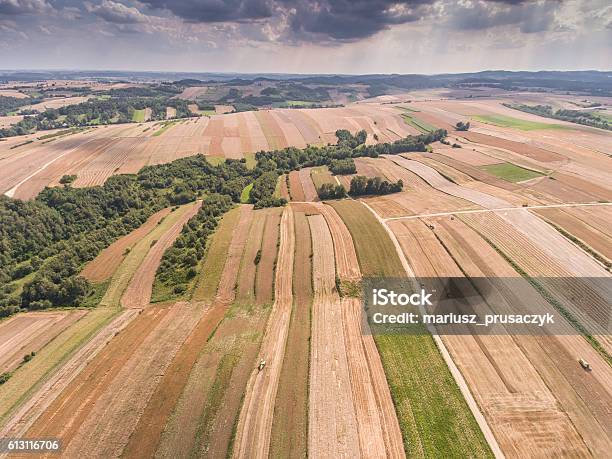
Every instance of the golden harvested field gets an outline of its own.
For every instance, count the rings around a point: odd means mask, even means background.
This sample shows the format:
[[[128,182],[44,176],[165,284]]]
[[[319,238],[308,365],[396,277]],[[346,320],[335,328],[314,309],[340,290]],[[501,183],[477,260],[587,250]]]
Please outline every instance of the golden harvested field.
[[[0,322],[0,373],[12,373],[0,387],[0,437],[62,437],[65,457],[293,457],[392,457],[608,457],[612,447],[612,339],[610,333],[612,226],[612,134],[594,129],[545,119],[503,107],[504,98],[443,99],[449,95],[427,90],[410,103],[411,117],[448,130],[451,146],[436,142],[430,151],[356,158],[357,174],[405,183],[401,193],[319,202],[315,191],[322,183],[349,184],[351,176],[333,177],[325,166],[291,171],[280,177],[276,193],[292,200],[285,208],[255,209],[251,204],[238,204],[221,217],[182,301],[151,304],[152,286],[162,257],[200,206],[200,201],[157,212],[136,229],[115,241],[84,267],[82,275],[104,289],[98,307],[22,313]],[[400,116],[405,109],[398,94],[327,109],[279,109],[217,114],[194,119],[107,126],[41,141],[41,134],[0,142],[0,192],[29,200],[47,185],[57,185],[63,174],[77,174],[76,187],[100,184],[116,173],[136,173],[143,165],[163,163],[200,152],[218,159],[239,157],[261,150],[333,143],[335,129],[367,130],[369,143],[392,141],[417,131]],[[439,288],[441,278],[471,279],[460,290],[466,298],[462,311],[480,314],[554,314],[557,322],[541,335],[511,333],[501,324],[488,336],[469,323],[451,325],[450,333],[376,334],[365,320],[361,289],[368,277],[395,277],[425,288]],[[521,181],[488,166],[504,164],[537,175]],[[470,131],[455,131],[456,121],[471,121]],[[528,286],[520,295],[512,286],[520,279]],[[203,95],[205,88],[189,88],[187,96]],[[492,292],[495,301],[483,301],[483,291]],[[516,118],[506,126],[490,120]],[[589,362],[590,372],[581,367],[580,358]]]
[[[14,370],[23,360],[24,356],[38,351],[70,325],[85,315],[86,311],[79,310],[70,312],[66,311],[52,312],[32,312],[20,314],[0,323],[0,374]]]
[[[158,164],[197,154],[222,156],[229,158],[241,158],[248,153],[289,146],[304,147],[308,144],[319,145],[336,141],[335,130],[342,127],[355,132],[363,127],[370,135],[370,142],[374,142],[373,135],[377,134],[380,142],[396,140],[413,132],[393,109],[382,106],[356,106],[350,109],[335,108],[325,109],[278,109],[253,112],[217,114],[213,116],[174,121],[165,126],[159,122],[94,127],[87,132],[74,134],[51,141],[37,140],[44,132],[31,136],[16,137],[0,144],[0,166],[4,172],[0,180],[0,192],[24,199],[31,199],[47,185],[57,186],[60,178],[66,174],[78,175],[74,187],[99,185],[115,173],[135,173],[145,165]],[[11,146],[25,142],[31,138],[35,141],[11,151]]]

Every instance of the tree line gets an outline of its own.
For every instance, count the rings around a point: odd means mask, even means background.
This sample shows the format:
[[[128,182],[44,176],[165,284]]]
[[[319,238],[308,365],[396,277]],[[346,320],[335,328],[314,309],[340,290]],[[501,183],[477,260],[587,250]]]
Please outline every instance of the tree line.
[[[521,104],[510,104],[504,103],[503,105],[510,108],[537,115],[549,118],[561,120],[598,128],[608,130],[612,130],[612,124],[606,119],[591,111],[581,110],[560,109],[556,111],[549,105],[538,105],[532,106]]]
[[[142,97],[126,97],[127,98],[92,99],[79,104],[70,105],[56,109],[48,109],[43,112],[25,116],[24,119],[6,128],[0,129],[0,138],[23,135],[37,131],[71,127],[132,122],[134,111],[148,108],[152,109],[151,120],[164,120],[166,116],[166,107],[172,107],[176,109],[178,118],[192,117],[197,116],[188,109],[189,102],[182,99],[163,97],[146,98]]]
[[[253,169],[246,168],[246,160],[229,160],[214,166],[202,155],[179,159],[167,164],[143,167],[137,174],[112,176],[101,186],[74,189],[68,182],[64,187],[45,188],[34,200],[25,202],[4,196],[0,196],[0,286],[0,316],[8,315],[18,310],[77,305],[92,292],[92,285],[78,275],[84,265],[115,240],[140,226],[155,212],[162,208],[205,198],[203,210],[174,247],[181,252],[211,224],[210,215],[216,216],[231,203],[240,203],[241,192],[248,184],[254,183],[249,198],[256,208],[283,205],[285,200],[274,197],[278,176],[301,167],[328,165],[334,160],[365,156],[376,156],[381,152],[395,152],[424,151],[426,144],[444,137],[445,131],[407,137],[389,144],[366,147],[364,134],[349,137],[343,132],[339,144],[301,149],[292,148],[256,154],[257,164]],[[366,179],[365,192],[375,194],[397,190],[401,184],[387,184],[379,179]],[[173,249],[160,272],[161,278],[178,266],[180,256]],[[177,280],[183,285],[190,268],[181,264]],[[363,179],[355,176],[355,195],[361,191]],[[195,245],[193,254],[197,260],[201,253]]]

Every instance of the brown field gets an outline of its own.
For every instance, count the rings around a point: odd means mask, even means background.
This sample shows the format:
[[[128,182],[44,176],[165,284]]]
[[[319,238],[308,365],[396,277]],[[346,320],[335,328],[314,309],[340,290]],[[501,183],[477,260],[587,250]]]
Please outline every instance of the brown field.
[[[305,192],[302,185],[301,180],[301,175],[299,171],[291,171],[288,176],[289,182],[289,192],[292,201],[296,201],[301,202],[306,201]]]
[[[539,215],[543,217],[554,225],[565,231],[605,257],[608,261],[612,260],[612,237],[588,224],[588,219],[586,222],[575,217],[571,213],[566,212],[562,209],[540,209],[535,211]]]
[[[345,455],[353,457],[359,456],[360,446],[356,415],[352,400],[349,370],[346,355],[343,329],[337,325],[343,322],[339,298],[335,292],[335,271],[333,251],[333,241],[323,215],[313,215],[308,217],[312,237],[313,251],[313,273],[314,299],[312,307],[312,323],[309,407],[308,451],[310,457],[324,457]]]
[[[201,205],[201,201],[197,201],[196,203],[184,206],[181,216],[175,224],[157,240],[151,248],[133,276],[121,299],[121,305],[125,308],[141,308],[149,304],[151,297],[153,281],[158,267],[164,252],[172,245],[174,241],[179,235],[185,223],[198,212]]]
[[[353,281],[359,279],[361,275],[352,238],[346,226],[333,207],[322,204],[317,204],[316,208],[325,218],[333,239],[336,268],[338,276],[343,280]]]
[[[310,314],[312,299],[312,265],[311,261],[312,249],[310,231],[306,215],[302,212],[294,211],[295,224],[295,247],[293,289],[294,302],[287,337],[282,369],[280,374],[270,437],[270,457],[303,457],[307,454],[308,400],[308,376],[310,345]]]
[[[235,457],[267,457],[269,449],[275,403],[283,361],[293,301],[292,286],[295,243],[294,218],[291,208],[287,207],[283,212],[280,224],[280,242],[278,250],[278,261],[275,280],[275,298],[259,352],[259,357],[266,362],[265,373],[254,369],[248,383],[237,428],[233,452]]]
[[[576,354],[577,350],[605,367],[600,377],[607,380],[609,368],[584,339],[578,336],[555,337],[503,336],[447,336],[442,337],[454,360],[464,375],[481,409],[507,457],[520,457],[549,454],[579,456],[588,455],[584,439],[591,450],[600,450],[609,441],[599,426],[605,425],[605,416],[598,406],[603,401],[582,394],[584,379],[575,369]],[[407,257],[417,277],[462,276],[459,266],[471,276],[513,277],[518,275],[510,265],[473,231],[459,221],[444,216],[433,220],[436,235],[421,221],[415,220],[393,223],[392,228],[398,235]],[[531,298],[522,298],[521,307],[546,309],[551,307],[533,290]],[[507,297],[513,308],[520,306],[508,290],[499,289],[500,294]],[[599,434],[593,435],[590,429],[595,429]],[[573,353],[574,357],[565,356],[567,352]],[[590,406],[586,412],[583,402]],[[563,377],[558,373],[568,371]],[[599,412],[604,417],[598,421]]]
[[[163,163],[199,153],[230,158],[242,158],[247,153],[291,146],[304,147],[308,144],[335,143],[335,129],[343,127],[354,132],[363,127],[371,134],[378,133],[379,141],[394,140],[410,132],[410,128],[394,110],[381,105],[370,105],[349,109],[277,109],[252,112],[219,114],[186,120],[178,120],[165,129],[161,122],[150,122],[94,127],[88,132],[75,134],[43,144],[44,140],[37,140],[14,151],[8,148],[36,136],[23,136],[14,138],[0,146],[0,164],[4,172],[0,182],[0,192],[25,199],[31,199],[47,185],[57,186],[60,178],[66,174],[78,175],[73,186],[82,187],[103,184],[112,174],[135,173],[146,165]],[[174,116],[170,109],[166,117]],[[40,138],[47,132],[35,134]],[[375,142],[371,137],[369,143]]]
[[[255,261],[258,252],[261,248],[262,240],[266,218],[266,210],[259,210],[254,212],[249,234],[245,248],[242,262],[237,282],[237,291],[236,296],[238,301],[243,302],[250,302],[254,300],[255,296],[255,283],[257,268]]]
[[[41,133],[0,142],[0,192],[29,200],[47,185],[56,186],[62,174],[77,174],[76,186],[99,185],[116,173],[135,173],[144,165],[162,163],[201,152],[219,158],[241,158],[256,151],[334,142],[336,129],[367,130],[367,143],[393,141],[415,132],[392,103],[411,99],[412,116],[449,130],[449,141],[461,144],[461,149],[435,143],[432,151],[356,159],[358,174],[405,182],[402,193],[318,203],[316,188],[325,183],[349,185],[351,176],[332,176],[326,167],[300,169],[279,177],[277,195],[292,199],[286,207],[254,210],[252,205],[238,205],[224,216],[209,242],[189,301],[150,304],[154,276],[163,254],[202,203],[160,210],[132,232],[118,239],[83,268],[82,275],[93,282],[110,282],[98,308],[21,313],[0,323],[0,373],[12,371],[11,379],[0,386],[0,437],[62,437],[65,457],[378,457],[607,457],[612,449],[612,339],[609,332],[610,266],[612,259],[612,196],[611,135],[606,132],[561,122],[562,128],[526,130],[484,123],[471,117],[495,114],[529,122],[558,123],[503,107],[505,95],[452,100],[464,90],[426,91],[386,96],[328,109],[278,109],[218,114],[191,119],[101,127],[48,140]],[[549,335],[509,334],[500,324],[493,335],[482,335],[470,324],[454,324],[451,335],[369,335],[359,291],[365,276],[400,277],[438,287],[438,277],[470,277],[461,311],[478,313],[555,313],[556,326],[543,328]],[[484,171],[481,166],[508,163],[541,172],[541,177],[515,183]],[[547,101],[553,95],[516,93],[517,100]],[[525,278],[527,289],[519,296],[512,281]],[[454,131],[456,121],[471,121],[469,132]],[[188,88],[190,98],[204,94],[207,88]],[[493,292],[495,301],[483,301],[482,289]],[[583,371],[578,359],[587,359],[593,371]],[[30,352],[37,353],[30,362],[21,363]],[[34,142],[10,149],[27,139]]]
[[[171,208],[166,208],[157,212],[147,219],[145,223],[130,233],[117,240],[104,250],[94,259],[87,264],[80,275],[93,282],[102,282],[109,279],[124,259],[126,251],[130,249],[156,226],[164,218],[169,214]]]
[[[258,265],[255,286],[255,298],[257,304],[268,304],[272,302],[273,298],[273,277],[274,267],[277,255],[277,248],[279,237],[279,226],[281,218],[281,214],[280,209],[268,209],[267,215],[261,248],[261,257]]]
[[[240,218],[237,225],[234,229],[231,242],[229,246],[226,261],[219,282],[215,299],[220,302],[229,303],[233,301],[235,296],[236,279],[249,233],[250,224],[253,217],[253,207],[250,205],[242,205],[240,208]]]
[[[85,315],[86,311],[82,310],[77,311],[37,312],[30,312],[17,315],[0,323],[0,374],[14,370],[23,360],[24,356],[33,352],[37,352],[64,330]]]
[[[310,202],[318,200],[317,192],[311,178],[311,172],[310,168],[302,168],[299,172],[299,176],[303,191],[304,191],[304,200]]]

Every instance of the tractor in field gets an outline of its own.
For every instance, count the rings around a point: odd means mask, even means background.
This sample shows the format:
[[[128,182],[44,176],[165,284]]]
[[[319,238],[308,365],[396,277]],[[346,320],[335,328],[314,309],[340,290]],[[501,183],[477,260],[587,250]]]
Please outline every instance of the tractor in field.
[[[261,359],[257,368],[260,373],[264,368],[266,364],[266,361],[263,359]]]
[[[579,359],[579,363],[584,370],[588,371],[592,371],[592,369],[590,365],[587,361],[583,359]]]

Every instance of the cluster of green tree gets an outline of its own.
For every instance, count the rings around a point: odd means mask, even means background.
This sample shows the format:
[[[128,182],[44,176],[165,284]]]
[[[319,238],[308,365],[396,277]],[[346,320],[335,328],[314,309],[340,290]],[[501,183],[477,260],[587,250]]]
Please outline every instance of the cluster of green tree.
[[[355,142],[361,141],[362,134],[358,133],[353,137],[349,131],[350,139],[347,135],[347,131],[339,130],[335,133],[339,140],[337,145],[317,146],[309,146],[304,149],[299,149],[292,147],[279,150],[255,153],[258,164],[257,169],[264,171],[274,171],[278,174],[286,173],[299,168],[325,165],[330,166],[332,160],[361,157],[377,157],[381,154],[398,154],[417,151],[426,151],[426,145],[445,138],[448,133],[443,129],[424,134],[413,136],[409,136],[391,143],[381,143],[373,145],[366,145],[361,143],[354,147],[350,147],[355,141],[350,138],[359,138]]]
[[[29,309],[58,306],[69,306],[79,303],[92,289],[88,282],[77,276],[84,264],[119,237],[123,236],[139,226],[157,210],[178,203],[192,201],[203,195],[219,193],[238,203],[242,189],[255,178],[255,172],[247,168],[244,161],[229,160],[217,166],[210,165],[202,155],[192,157],[181,159],[169,164],[143,168],[137,175],[120,175],[111,177],[103,186],[79,189],[68,186],[60,188],[45,188],[35,200],[24,202],[6,197],[0,197],[0,284],[5,285],[0,292],[0,316],[11,314],[20,308]],[[20,291],[18,283],[24,284]]]
[[[591,111],[560,109],[556,111],[549,105],[538,105],[532,106],[521,104],[508,104],[502,104],[510,108],[537,115],[549,118],[561,120],[589,126],[607,130],[612,130],[612,125],[608,120],[597,115],[595,112]]]
[[[185,100],[167,97],[144,98],[143,97],[130,98],[92,99],[80,104],[71,105],[56,109],[47,109],[42,113],[32,116],[27,116],[21,121],[8,128],[0,129],[0,138],[26,134],[34,131],[81,126],[132,122],[132,118],[135,110],[142,110],[149,107],[152,111],[151,120],[164,120],[166,116],[166,106],[176,108],[178,118],[197,116],[188,109],[189,102]]]
[[[317,193],[321,200],[341,199],[347,196],[347,192],[343,185],[339,184],[325,183],[318,188]]]
[[[347,158],[343,159],[335,159],[330,162],[329,169],[334,175],[346,175],[355,174],[357,171],[355,163],[353,158]]]
[[[216,166],[209,163],[203,155],[180,159],[168,164],[144,167],[138,174],[113,176],[102,186],[80,189],[73,188],[67,183],[64,187],[44,189],[35,200],[25,202],[2,196],[0,200],[0,284],[5,285],[0,292],[0,316],[9,314],[21,308],[30,309],[79,304],[94,288],[78,275],[84,264],[117,239],[141,225],[148,217],[161,208],[187,202],[216,193],[225,196],[233,202],[240,202],[242,191],[247,184],[254,183],[249,198],[256,208],[283,205],[287,201],[273,197],[279,174],[307,166],[329,165],[334,160],[392,152],[425,151],[425,144],[438,140],[446,131],[437,131],[419,136],[411,136],[391,144],[380,144],[374,148],[361,144],[351,149],[352,140],[343,133],[338,134],[344,139],[339,144],[302,149],[288,148],[278,151],[257,153],[257,166],[252,169],[247,168],[245,160],[228,160]],[[371,184],[366,180],[366,193],[377,194],[396,191],[398,184],[386,184],[373,179]],[[329,198],[343,196],[346,192],[342,187],[329,190]]]
[[[41,102],[43,100],[39,98],[34,99],[30,98],[18,98],[14,97],[0,96],[0,116],[5,116],[20,109],[21,107]]]
[[[403,187],[403,181],[399,180],[396,182],[390,182],[379,177],[368,178],[364,176],[356,176],[351,181],[349,193],[351,196],[374,195],[383,195],[402,191]]]
[[[258,111],[258,107],[248,104],[240,102],[236,102],[231,104],[234,108],[235,113],[236,112],[257,111]]]
[[[330,101],[329,93],[327,89],[320,87],[311,87],[301,84],[293,82],[280,82],[275,86],[270,86],[263,89],[258,96],[251,94],[245,95],[236,88],[230,88],[228,94],[217,100],[221,103],[239,103],[258,107],[282,104],[288,104],[292,101],[297,101],[319,103]],[[227,85],[237,86],[237,81],[231,81],[227,83]]]
[[[456,130],[459,131],[468,131],[470,127],[470,123],[469,121],[465,123],[461,121],[460,121],[456,123]]]
[[[215,109],[215,105],[207,101],[199,100],[196,102],[199,110],[206,111],[214,111]]]
[[[274,197],[274,194],[279,175],[275,170],[270,170],[260,174],[257,179],[253,182],[253,186],[250,192],[249,201],[255,205],[254,207],[257,208],[281,206],[287,203],[284,198],[278,198]]]
[[[229,196],[214,193],[205,197],[198,213],[187,222],[175,242],[164,254],[157,272],[155,281],[160,283],[177,295],[186,291],[189,282],[197,275],[197,266],[204,255],[208,238],[217,226],[219,217],[229,210],[233,204]]]
[[[367,139],[367,133],[364,129],[359,131],[353,136],[349,130],[341,129],[337,130],[335,134],[337,138],[337,145],[341,147],[347,147],[352,149],[356,148],[360,145],[364,144]]]
[[[376,195],[383,195],[402,191],[403,187],[403,181],[391,182],[384,180],[379,177],[370,178],[360,175],[352,178],[348,195],[353,196]],[[321,200],[340,199],[347,197],[347,192],[343,185],[339,184],[335,185],[332,183],[324,183],[317,190],[318,195]]]
[[[98,94],[109,95],[114,98],[145,98],[168,97],[174,96],[182,92],[184,86],[170,83],[163,83],[159,85],[149,86],[135,86],[108,90]]]

